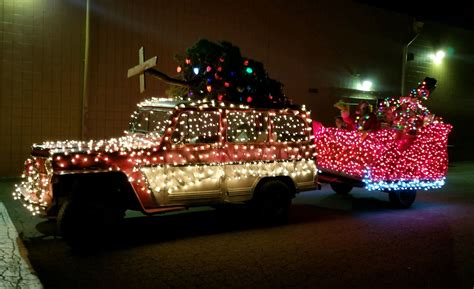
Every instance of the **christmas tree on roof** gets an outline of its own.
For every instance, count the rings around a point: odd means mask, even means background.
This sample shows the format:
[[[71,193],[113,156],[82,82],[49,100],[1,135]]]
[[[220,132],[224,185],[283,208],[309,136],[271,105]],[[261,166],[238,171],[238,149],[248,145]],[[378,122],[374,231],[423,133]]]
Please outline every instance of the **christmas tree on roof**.
[[[156,58],[144,62],[142,55],[140,64],[136,67],[134,72],[129,72],[129,77],[140,73],[147,72],[172,85],[167,91],[167,96],[196,100],[206,99],[248,105],[254,107],[285,107],[291,104],[290,100],[283,94],[282,85],[279,81],[270,78],[262,63],[258,61],[242,56],[239,48],[228,42],[217,43],[202,39],[186,50],[185,54],[177,56],[178,65],[176,70],[178,74],[175,79],[151,67],[156,64]],[[147,65],[151,60],[155,62]]]

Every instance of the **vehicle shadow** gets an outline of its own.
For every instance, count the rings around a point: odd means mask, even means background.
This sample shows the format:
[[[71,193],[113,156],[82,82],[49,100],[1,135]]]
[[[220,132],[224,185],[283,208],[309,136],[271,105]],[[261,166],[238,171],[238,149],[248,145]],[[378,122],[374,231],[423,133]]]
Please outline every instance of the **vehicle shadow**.
[[[283,224],[273,225],[262,225],[255,221],[247,211],[241,208],[227,208],[218,210],[211,208],[201,208],[175,213],[150,216],[137,216],[125,218],[115,231],[109,232],[101,242],[103,250],[117,250],[149,244],[166,242],[177,240],[242,231],[284,229],[289,226],[312,222],[324,222],[334,220],[340,220],[353,217],[353,214],[368,212],[393,211],[388,202],[372,198],[357,198],[350,195],[342,196],[332,194],[319,199],[315,202],[306,204],[296,203],[292,205],[289,215],[288,221]],[[61,237],[57,236],[55,222],[47,221],[38,224],[35,228],[45,236],[26,241],[35,243],[42,242],[60,241]]]

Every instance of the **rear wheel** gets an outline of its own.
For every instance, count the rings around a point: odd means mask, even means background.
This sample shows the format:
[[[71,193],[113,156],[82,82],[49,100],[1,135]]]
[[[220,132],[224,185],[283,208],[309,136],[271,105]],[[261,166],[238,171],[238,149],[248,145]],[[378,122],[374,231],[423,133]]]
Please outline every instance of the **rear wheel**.
[[[347,195],[351,191],[353,187],[350,185],[343,183],[330,183],[330,185],[332,189],[336,194],[343,195]]]
[[[416,190],[397,190],[399,191],[395,191],[389,192],[389,199],[391,204],[397,208],[408,208],[412,205],[416,198]]]
[[[255,195],[252,204],[253,211],[257,219],[265,224],[281,223],[287,220],[293,192],[287,184],[280,180],[269,180],[262,184],[255,193]]]

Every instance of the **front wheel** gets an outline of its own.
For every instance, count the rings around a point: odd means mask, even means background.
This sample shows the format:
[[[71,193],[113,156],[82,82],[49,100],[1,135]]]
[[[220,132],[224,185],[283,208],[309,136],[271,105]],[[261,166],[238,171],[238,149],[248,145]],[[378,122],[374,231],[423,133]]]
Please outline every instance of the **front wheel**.
[[[416,198],[416,190],[397,190],[399,191],[395,191],[389,192],[389,197],[390,203],[396,207],[397,208],[408,208],[412,205]]]
[[[125,210],[114,206],[104,206],[99,202],[75,200],[68,199],[64,202],[59,211],[57,219],[57,228],[64,241],[71,247],[78,250],[97,249],[101,244],[105,236],[115,228],[123,218],[125,214]]]

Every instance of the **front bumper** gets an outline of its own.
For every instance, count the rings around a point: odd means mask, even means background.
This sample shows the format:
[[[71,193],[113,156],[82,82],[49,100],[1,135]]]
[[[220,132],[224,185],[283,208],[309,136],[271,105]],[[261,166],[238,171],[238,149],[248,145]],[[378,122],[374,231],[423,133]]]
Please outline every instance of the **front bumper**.
[[[50,158],[31,156],[25,163],[25,170],[23,176],[23,181],[17,185],[13,193],[13,198],[22,202],[25,208],[26,208],[34,215],[45,215],[46,209],[50,206],[52,199],[52,184],[51,182],[53,174]]]

